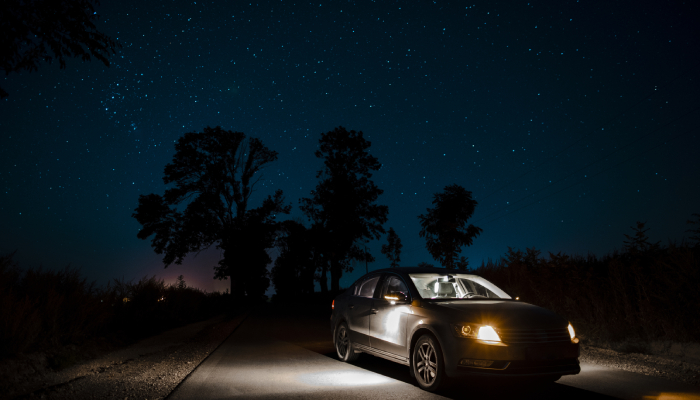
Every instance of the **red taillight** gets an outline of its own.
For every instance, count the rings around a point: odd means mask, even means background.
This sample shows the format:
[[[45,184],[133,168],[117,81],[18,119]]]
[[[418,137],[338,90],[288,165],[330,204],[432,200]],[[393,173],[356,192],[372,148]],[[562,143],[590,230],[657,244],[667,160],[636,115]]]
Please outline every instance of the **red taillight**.
[[[332,302],[332,307],[330,308],[334,309],[334,299]]]

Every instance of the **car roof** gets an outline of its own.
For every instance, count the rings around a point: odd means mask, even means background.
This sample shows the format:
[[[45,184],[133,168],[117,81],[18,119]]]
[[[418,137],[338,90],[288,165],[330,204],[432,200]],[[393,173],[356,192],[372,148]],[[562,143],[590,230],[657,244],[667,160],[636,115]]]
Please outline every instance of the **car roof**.
[[[471,271],[463,270],[451,269],[436,267],[396,267],[392,268],[387,268],[371,271],[363,276],[366,276],[377,273],[390,272],[405,274],[416,273],[427,273],[450,274],[469,274]]]

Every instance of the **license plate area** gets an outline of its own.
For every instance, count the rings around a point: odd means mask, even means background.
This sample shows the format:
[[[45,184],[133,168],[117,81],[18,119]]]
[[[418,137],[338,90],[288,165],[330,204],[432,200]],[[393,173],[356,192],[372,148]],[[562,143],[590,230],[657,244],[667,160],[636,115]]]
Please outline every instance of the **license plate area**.
[[[567,358],[567,355],[569,352],[567,347],[559,346],[548,347],[531,347],[526,349],[526,360],[557,360]]]

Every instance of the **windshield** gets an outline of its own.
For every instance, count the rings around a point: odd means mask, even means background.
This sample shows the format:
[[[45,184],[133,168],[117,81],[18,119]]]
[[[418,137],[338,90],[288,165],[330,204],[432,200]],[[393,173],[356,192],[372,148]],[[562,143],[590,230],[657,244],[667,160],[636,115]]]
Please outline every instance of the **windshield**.
[[[476,275],[466,274],[417,273],[415,274],[409,274],[421,297],[425,299],[479,299],[490,298],[511,299],[511,297],[489,281]]]

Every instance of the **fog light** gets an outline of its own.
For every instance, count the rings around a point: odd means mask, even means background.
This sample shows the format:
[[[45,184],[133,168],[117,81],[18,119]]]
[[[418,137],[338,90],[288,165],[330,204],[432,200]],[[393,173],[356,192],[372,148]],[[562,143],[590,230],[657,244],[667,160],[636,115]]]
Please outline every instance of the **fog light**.
[[[489,367],[492,365],[494,361],[490,360],[479,360],[467,359],[464,359],[460,360],[459,364],[463,366],[467,366],[485,368]]]

